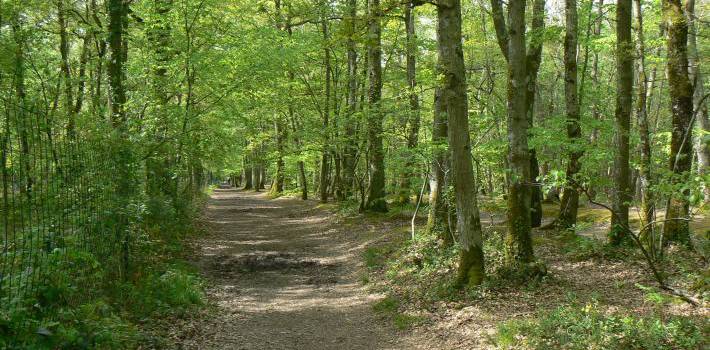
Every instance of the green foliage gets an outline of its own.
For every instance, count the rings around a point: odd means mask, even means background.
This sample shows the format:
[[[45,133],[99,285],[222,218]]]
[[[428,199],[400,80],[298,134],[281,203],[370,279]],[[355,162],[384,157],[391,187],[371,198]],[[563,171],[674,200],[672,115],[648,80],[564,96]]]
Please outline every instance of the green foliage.
[[[581,350],[598,349],[639,349],[650,350],[673,349],[700,349],[707,345],[701,329],[687,318],[668,318],[624,316],[602,311],[597,303],[591,303],[581,307],[577,305],[562,307],[548,313],[543,313],[532,319],[512,320],[500,324],[494,340],[497,346],[502,349],[577,349]]]
[[[393,323],[398,329],[403,330],[409,329],[425,321],[425,318],[416,315],[412,315],[406,312],[401,312],[400,309],[401,304],[399,299],[391,296],[387,296],[373,305],[373,310],[378,313],[386,317],[390,318]]]

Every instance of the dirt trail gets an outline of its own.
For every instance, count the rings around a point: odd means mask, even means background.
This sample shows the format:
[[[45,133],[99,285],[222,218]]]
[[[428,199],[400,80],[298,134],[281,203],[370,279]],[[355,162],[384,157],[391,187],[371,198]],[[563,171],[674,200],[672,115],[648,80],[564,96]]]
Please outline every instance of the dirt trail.
[[[363,290],[357,275],[361,247],[356,240],[347,238],[353,234],[338,226],[330,214],[316,207],[315,203],[291,199],[269,200],[265,194],[218,188],[209,201],[206,216],[209,233],[199,241],[200,253],[198,264],[205,277],[210,281],[209,295],[218,308],[205,324],[199,327],[191,338],[183,343],[184,348],[197,349],[391,349],[411,348],[400,341],[394,329],[373,314],[371,304],[376,300]]]

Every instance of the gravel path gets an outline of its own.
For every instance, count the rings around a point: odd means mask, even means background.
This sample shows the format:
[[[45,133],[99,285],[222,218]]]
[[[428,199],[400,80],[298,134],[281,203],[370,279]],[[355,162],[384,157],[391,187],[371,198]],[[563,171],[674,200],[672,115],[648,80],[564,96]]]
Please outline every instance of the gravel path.
[[[209,201],[206,216],[209,232],[199,243],[199,267],[210,284],[209,296],[218,309],[182,346],[187,349],[396,349],[412,348],[398,339],[397,331],[373,314],[371,304],[377,300],[365,291],[358,281],[362,244],[347,230],[338,226],[330,213],[317,207],[317,203],[292,199],[269,200],[265,194],[228,189],[217,189]]]

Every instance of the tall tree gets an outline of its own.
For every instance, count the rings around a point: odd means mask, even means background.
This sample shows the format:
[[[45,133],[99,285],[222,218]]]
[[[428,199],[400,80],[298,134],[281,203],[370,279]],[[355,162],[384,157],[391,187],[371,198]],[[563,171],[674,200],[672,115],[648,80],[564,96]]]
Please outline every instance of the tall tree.
[[[577,78],[577,35],[578,27],[577,0],[565,0],[565,6],[566,28],[564,46],[565,84],[565,95],[567,136],[569,141],[568,160],[566,172],[566,184],[563,190],[560,206],[559,225],[565,229],[573,228],[576,223],[579,201],[579,194],[575,178],[581,167],[580,159],[582,155],[581,146],[579,142],[581,135]]]
[[[128,25],[128,4],[123,0],[108,0],[108,7],[109,22],[108,29],[108,38],[110,54],[110,59],[108,65],[108,76],[110,91],[110,105],[111,121],[114,128],[114,142],[118,156],[116,160],[118,172],[116,178],[116,191],[121,204],[121,208],[127,208],[133,194],[133,155],[129,141],[127,115],[125,109],[126,100],[125,81],[125,63],[127,59],[127,45],[125,41],[124,32]],[[131,237],[130,233],[128,211],[122,210],[118,221],[119,225],[118,232],[122,248],[122,261],[124,278],[128,275],[129,265],[129,250]]]
[[[406,119],[408,128],[407,131],[407,160],[400,184],[398,200],[401,203],[409,203],[411,195],[411,180],[414,176],[413,172],[415,155],[414,153],[418,143],[420,124],[419,97],[417,90],[416,62],[417,52],[417,39],[415,29],[414,1],[410,1],[403,4],[404,10],[404,17],[406,37],[406,68],[409,108]]]
[[[520,267],[534,261],[531,236],[532,218],[531,210],[533,185],[531,165],[535,165],[531,160],[531,154],[528,144],[528,136],[530,125],[528,110],[532,104],[528,102],[528,97],[535,98],[529,93],[531,84],[530,70],[536,70],[535,58],[536,48],[530,49],[534,56],[529,58],[526,46],[525,17],[526,1],[515,1],[508,4],[507,26],[500,0],[491,0],[493,20],[499,45],[508,64],[507,111],[508,156],[507,160],[509,169],[507,206],[508,228],[506,239],[506,263],[512,267]],[[542,0],[537,0],[532,10],[542,11],[544,7]],[[533,16],[534,22],[539,26],[542,16],[538,13]]]
[[[174,198],[176,189],[172,188],[173,182],[171,178],[170,144],[168,144],[168,131],[170,124],[168,80],[168,68],[171,63],[172,54],[171,43],[171,20],[169,16],[172,9],[172,0],[154,0],[152,4],[152,23],[150,23],[148,35],[153,49],[153,58],[152,62],[153,78],[152,82],[154,97],[152,104],[155,118],[153,134],[155,149],[146,161],[146,168],[147,178],[146,185],[148,194],[152,196],[161,195],[168,195]]]
[[[322,110],[323,146],[320,169],[320,179],[319,190],[321,202],[326,202],[328,198],[328,183],[330,172],[329,166],[330,162],[329,156],[330,154],[330,132],[329,128],[330,118],[331,94],[331,85],[332,73],[331,56],[329,42],[328,20],[325,11],[327,4],[323,2],[322,6],[321,27],[323,38],[324,62],[325,71],[324,96],[324,102]]]
[[[689,79],[688,66],[688,25],[680,0],[663,0],[663,14],[667,30],[667,69],[672,120],[672,131],[669,163],[669,167],[673,174],[672,184],[680,184],[691,169],[692,159],[692,139],[693,87]],[[689,210],[688,189],[675,191],[668,200],[666,218],[664,225],[664,236],[667,240],[690,244],[690,229],[688,221]]]
[[[355,39],[357,28],[357,0],[347,0],[347,13],[345,22],[347,27],[347,77],[348,81],[347,88],[347,98],[344,140],[342,163],[343,165],[343,178],[341,182],[343,196],[347,198],[352,195],[355,178],[355,168],[356,154],[358,149],[356,133],[357,131],[357,122],[356,117],[358,93],[357,50]]]
[[[522,51],[525,58],[526,90],[525,103],[524,107],[528,123],[528,129],[532,128],[534,119],[534,105],[536,93],[537,78],[542,56],[542,31],[544,27],[545,9],[545,0],[535,0],[533,4],[531,34],[530,47]],[[539,227],[542,220],[542,194],[540,185],[532,184],[539,175],[539,166],[536,150],[531,147],[529,151],[531,188],[529,209],[530,211],[530,227]],[[513,23],[506,24],[503,8],[501,0],[491,0],[492,16],[498,44],[505,58],[509,61],[510,42],[511,38],[509,26]]]
[[[453,239],[449,219],[449,207],[448,202],[445,197],[445,193],[448,186],[448,181],[450,169],[450,157],[447,149],[448,125],[445,102],[443,100],[441,88],[437,86],[434,96],[434,112],[432,128],[432,160],[431,164],[432,172],[430,180],[429,207],[427,230],[437,232],[440,238],[446,245],[453,243]],[[442,73],[442,62],[441,55],[439,55],[437,66],[437,72]]]
[[[382,136],[384,115],[381,108],[382,82],[382,66],[381,23],[382,11],[379,0],[373,0],[369,3],[368,14],[368,35],[367,39],[369,70],[369,81],[367,125],[368,148],[370,159],[370,177],[369,190],[366,206],[368,210],[379,212],[387,212],[387,206],[385,198],[385,174],[384,153]]]
[[[652,164],[651,141],[648,117],[648,108],[649,80],[647,76],[645,60],[646,55],[644,30],[643,11],[641,0],[634,0],[636,13],[637,31],[637,66],[638,86],[636,112],[637,122],[639,130],[640,142],[639,178],[641,189],[640,207],[641,213],[641,226],[644,227],[654,220],[655,207],[654,203],[653,194],[651,190],[652,180],[651,168]]]
[[[75,119],[74,106],[73,87],[72,76],[69,61],[69,42],[67,30],[66,12],[64,0],[56,0],[57,12],[57,18],[59,27],[61,66],[61,68],[64,80],[64,92],[65,98],[64,105],[66,114],[69,119],[66,126],[68,134],[73,138],[75,131]]]
[[[276,113],[273,120],[276,145],[276,166],[273,185],[270,189],[270,194],[276,196],[281,195],[284,189],[285,175],[285,163],[284,158],[285,154],[286,128],[284,117],[281,113]],[[274,0],[276,15],[276,28],[281,31],[289,29],[289,25],[288,20],[285,19],[282,12],[281,0]],[[292,97],[290,94],[286,98],[288,99],[287,108],[290,114],[292,110]],[[291,76],[290,68],[287,74],[287,78]],[[286,31],[289,33],[288,38],[291,39],[290,31]],[[289,80],[289,90],[290,88],[290,78]]]
[[[631,32],[632,8],[631,0],[618,0],[616,8],[616,34],[617,38],[616,49],[616,84],[617,88],[616,95],[614,148],[615,146],[614,169],[614,189],[612,199],[612,206],[613,212],[609,237],[609,242],[613,245],[621,244],[627,237],[629,225],[629,204],[632,199],[632,191],[630,177],[629,152],[629,140],[632,103],[633,71],[633,60],[634,56]]]
[[[441,88],[441,97],[448,119],[449,147],[451,154],[456,202],[457,229],[461,246],[461,252],[457,280],[460,285],[479,285],[485,276],[480,217],[476,196],[477,192],[472,163],[468,119],[468,102],[467,98],[465,69],[463,56],[461,26],[461,0],[443,0],[438,2],[437,12],[438,22],[437,30],[438,38],[438,48],[443,76],[443,82]]]
[[[707,101],[705,100],[704,77],[700,68],[700,59],[697,46],[698,28],[695,7],[695,0],[686,0],[686,14],[688,22],[688,55],[690,79],[694,89],[693,108],[699,127],[703,131],[702,136],[698,137],[696,148],[698,164],[698,171],[701,176],[706,176],[710,167],[710,138],[707,136],[710,131],[710,121],[708,115]],[[704,199],[706,203],[710,203],[710,186],[704,185]]]

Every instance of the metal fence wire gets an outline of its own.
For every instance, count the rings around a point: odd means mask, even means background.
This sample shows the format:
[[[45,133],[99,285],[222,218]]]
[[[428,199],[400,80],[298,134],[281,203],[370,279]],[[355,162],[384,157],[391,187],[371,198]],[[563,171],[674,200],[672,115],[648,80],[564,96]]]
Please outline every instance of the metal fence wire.
[[[2,229],[2,255],[0,259],[0,311],[9,310],[37,295],[38,289],[46,285],[50,278],[69,278],[73,272],[67,261],[72,254],[90,253],[103,264],[120,267],[124,236],[119,231],[121,226],[114,223],[118,209],[114,181],[117,163],[111,156],[111,143],[106,141],[109,136],[97,126],[95,130],[82,129],[80,134],[63,126],[54,125],[48,114],[21,108],[8,109],[0,121],[1,171],[0,177],[2,182],[0,225]]]

